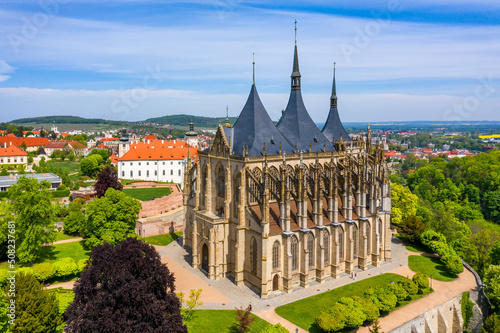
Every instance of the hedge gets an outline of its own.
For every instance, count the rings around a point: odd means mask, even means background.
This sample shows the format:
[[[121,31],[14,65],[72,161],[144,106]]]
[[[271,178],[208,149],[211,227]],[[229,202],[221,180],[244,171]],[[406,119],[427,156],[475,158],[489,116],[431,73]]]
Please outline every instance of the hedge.
[[[438,254],[446,267],[452,274],[457,275],[463,272],[464,268],[460,257],[455,251],[446,241],[445,236],[432,230],[428,230],[421,234],[421,243],[425,246],[431,251]]]
[[[0,199],[4,198],[8,198],[9,196],[9,192],[7,191],[1,191],[0,194]]]
[[[55,198],[59,198],[68,197],[70,194],[70,190],[68,189],[64,190],[57,190],[52,192],[52,197]]]

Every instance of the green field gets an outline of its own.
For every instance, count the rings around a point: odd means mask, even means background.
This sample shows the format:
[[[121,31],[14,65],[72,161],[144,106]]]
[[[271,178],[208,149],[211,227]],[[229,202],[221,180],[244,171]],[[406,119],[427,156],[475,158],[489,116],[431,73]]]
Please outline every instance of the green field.
[[[190,320],[186,324],[189,332],[210,333],[215,333],[236,332],[233,326],[236,320],[236,310],[195,310],[193,315]],[[250,327],[249,333],[257,333],[262,331],[269,323],[251,313],[251,317],[255,318]]]
[[[138,200],[145,201],[149,200],[170,194],[171,192],[170,188],[166,187],[160,187],[158,188],[145,188],[127,189],[123,189],[123,192],[128,195]]]
[[[442,262],[440,258],[436,257],[432,257],[416,256],[413,255],[408,257],[408,265],[411,270],[415,272],[420,272],[432,277],[433,279],[441,281],[454,281],[457,277],[450,273],[448,271],[445,266]]]
[[[165,246],[169,244],[175,240],[179,237],[182,236],[182,232],[176,232],[178,233],[170,234],[166,234],[158,235],[147,237],[145,238],[145,242],[152,245]]]
[[[414,244],[409,242],[408,237],[404,234],[396,234],[396,237],[403,241],[407,250],[410,251],[420,253],[430,253],[430,251],[424,246],[420,244]]]
[[[62,232],[57,232],[56,236],[56,240],[54,241],[58,241],[72,239],[76,238],[78,237],[68,235]]]
[[[46,163],[51,167],[61,169],[63,172],[66,171],[69,173],[71,173],[78,170],[79,169],[79,165],[78,163],[70,162],[58,162],[50,161]]]
[[[391,273],[386,273],[367,279],[352,283],[336,289],[278,307],[275,310],[278,315],[306,330],[319,333],[323,331],[315,325],[315,319],[321,309],[327,307],[331,307],[342,297],[347,297],[358,296],[363,297],[366,290],[371,287],[386,286],[392,281],[396,282],[400,280],[403,276]],[[420,298],[431,292],[430,290],[421,295],[412,295],[412,301]],[[402,303],[397,307],[403,306],[411,302],[410,300]]]

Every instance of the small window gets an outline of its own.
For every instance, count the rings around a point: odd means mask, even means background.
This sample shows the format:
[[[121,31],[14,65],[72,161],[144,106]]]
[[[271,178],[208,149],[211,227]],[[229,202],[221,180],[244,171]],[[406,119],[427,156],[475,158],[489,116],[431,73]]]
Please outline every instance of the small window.
[[[145,171],[147,172],[146,175],[148,178],[149,176],[149,170]]]
[[[157,175],[157,171],[156,169],[154,173],[155,175],[156,177]]]
[[[139,167],[141,164],[141,162],[138,162]]]
[[[178,175],[181,176],[181,170],[178,170]]]
[[[157,162],[154,162],[154,165],[157,165]]]
[[[141,170],[138,171],[138,175],[140,178],[141,174]]]
[[[147,162],[146,165],[149,165],[149,162]]]
[[[125,171],[122,171],[122,177],[125,177]]]
[[[173,165],[173,162],[171,160],[171,165]]]
[[[165,176],[166,172],[166,170],[163,170],[163,176]]]
[[[131,167],[133,164],[133,162],[130,162]]]
[[[173,175],[173,170],[171,170],[170,175]]]
[[[126,163],[122,162],[122,166],[126,165],[124,164]]]
[[[130,176],[132,179],[133,175],[133,171],[130,171]]]

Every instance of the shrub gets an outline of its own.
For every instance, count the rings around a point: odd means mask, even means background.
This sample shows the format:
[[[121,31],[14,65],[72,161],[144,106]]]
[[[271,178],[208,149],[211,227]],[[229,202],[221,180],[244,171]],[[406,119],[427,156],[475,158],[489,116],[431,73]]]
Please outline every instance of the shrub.
[[[376,287],[375,290],[376,299],[376,303],[380,311],[385,312],[390,312],[394,310],[397,304],[397,297],[387,288]]]
[[[17,274],[22,274],[20,273],[27,275],[35,275],[33,268],[29,267],[22,267],[18,269],[17,270]]]
[[[274,325],[269,324],[261,331],[259,332],[262,333],[290,333],[289,330],[282,326],[281,325],[279,322],[278,324]]]
[[[54,266],[56,270],[56,276],[61,277],[65,277],[74,274],[78,272],[78,267],[74,260],[70,257],[66,257],[59,260],[54,263]]]
[[[323,330],[328,332],[333,331],[338,331],[342,330],[345,326],[345,320],[346,322],[345,313],[345,306],[339,303],[335,303],[331,308],[325,308],[321,310],[315,320],[316,325]]]
[[[464,329],[467,329],[469,325],[471,317],[473,316],[473,308],[475,303],[470,300],[469,296],[469,292],[465,292],[462,294],[461,301],[461,305],[462,315],[464,323],[463,325]]]
[[[61,191],[66,190],[67,187],[63,184],[60,184],[57,188],[58,191]]]
[[[377,305],[373,299],[364,298],[356,296],[352,298],[354,299],[354,301],[360,304],[365,315],[367,321],[373,321],[379,317],[380,313],[379,309]]]
[[[408,293],[410,295],[414,295],[418,293],[418,287],[412,280],[407,277],[405,277],[403,278],[397,282],[397,284],[402,286]]]
[[[428,288],[429,286],[429,278],[426,274],[419,272],[418,272],[413,276],[412,280],[418,287],[420,292],[424,289]]]
[[[387,287],[396,297],[399,303],[400,302],[405,300],[409,297],[409,293],[402,285],[398,284],[389,284]]]
[[[77,264],[78,270],[78,272],[83,272],[87,265],[88,261],[88,259],[80,259]]]
[[[8,280],[6,279],[10,276],[9,275],[5,269],[0,269],[0,287],[6,285]]]
[[[448,243],[437,241],[431,241],[430,244],[429,248],[433,253],[437,253],[438,255],[443,256],[447,254],[452,250],[447,244]]]
[[[345,316],[345,327],[356,328],[362,325],[367,318],[367,317],[364,313],[362,306],[352,298],[348,297],[343,297],[339,299],[338,303],[344,306]]]
[[[58,190],[51,192],[53,198],[61,198],[68,197],[70,194],[70,190],[68,189],[64,190],[58,191],[60,190]]]
[[[432,248],[430,245],[432,241],[437,241],[441,242],[446,243],[446,239],[445,236],[432,230],[428,230],[422,233],[420,238],[423,245]]]
[[[463,272],[464,268],[463,269],[463,264],[461,259],[458,255],[451,253],[453,254],[448,254],[443,256],[442,259],[444,263],[447,268],[452,274],[457,275]]]
[[[37,264],[33,266],[33,268],[34,274],[38,281],[43,282],[48,280],[53,277],[56,273],[56,269],[53,264],[49,263],[40,263],[42,264]]]

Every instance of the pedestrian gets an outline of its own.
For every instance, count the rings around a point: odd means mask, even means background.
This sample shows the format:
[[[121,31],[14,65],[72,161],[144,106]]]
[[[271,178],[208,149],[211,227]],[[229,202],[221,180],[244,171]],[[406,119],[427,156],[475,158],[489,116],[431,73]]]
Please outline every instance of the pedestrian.
[[[252,309],[252,305],[250,302],[249,306],[249,310],[251,313]]]
[[[354,278],[354,280],[357,280],[357,273],[355,273]]]

